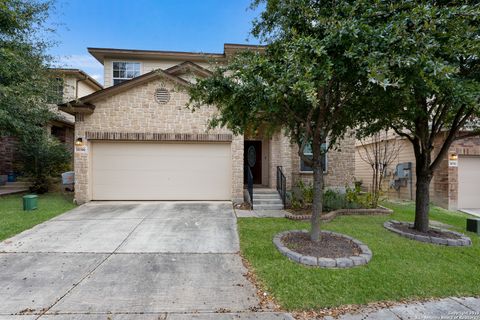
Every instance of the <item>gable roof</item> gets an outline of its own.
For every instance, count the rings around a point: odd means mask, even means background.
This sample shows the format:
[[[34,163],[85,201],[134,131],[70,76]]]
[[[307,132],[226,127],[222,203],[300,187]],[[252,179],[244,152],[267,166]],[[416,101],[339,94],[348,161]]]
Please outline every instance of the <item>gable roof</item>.
[[[103,98],[109,97],[122,92],[159,78],[169,80],[181,86],[187,87],[191,84],[187,81],[166,72],[160,69],[157,69],[147,73],[116,85],[95,92],[91,94],[69,102],[63,103],[58,105],[60,110],[71,114],[80,113],[93,113],[95,106],[93,103]]]
[[[182,51],[149,50],[127,49],[103,48],[95,48],[91,47],[87,48],[88,52],[103,65],[105,58],[122,59],[126,58],[148,60],[174,60],[197,61],[221,60],[225,60],[230,55],[235,53],[235,52],[247,50],[258,50],[260,51],[265,49],[265,45],[234,44],[229,43],[225,43],[223,53],[188,52]]]
[[[207,77],[212,75],[212,72],[190,61],[186,61],[179,64],[169,68],[165,70],[165,72],[174,75],[179,76],[177,75],[183,74],[190,71],[194,73],[203,77]]]
[[[74,76],[81,81],[86,81],[89,85],[93,87],[97,90],[101,90],[104,87],[93,78],[81,69],[67,68],[50,68],[51,71],[55,74],[60,75],[58,76],[67,75],[72,75]]]
[[[203,61],[207,61],[210,59],[220,59],[224,58],[224,54],[218,53],[185,52],[179,51],[171,51],[149,50],[125,49],[103,48],[95,48],[89,47],[87,49],[90,54],[101,63],[103,64],[106,57],[111,58],[119,58],[126,59],[124,58],[141,59],[167,59],[182,60]]]

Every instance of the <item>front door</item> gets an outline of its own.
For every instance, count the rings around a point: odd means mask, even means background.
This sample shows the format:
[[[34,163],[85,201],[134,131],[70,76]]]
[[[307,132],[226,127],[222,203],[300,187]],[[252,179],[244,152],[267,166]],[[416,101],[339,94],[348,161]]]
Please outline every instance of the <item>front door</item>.
[[[244,164],[250,167],[252,172],[253,178],[253,184],[262,184],[262,154],[261,145],[262,147],[261,141],[244,141]],[[244,178],[244,183],[247,184],[247,175],[245,171]]]

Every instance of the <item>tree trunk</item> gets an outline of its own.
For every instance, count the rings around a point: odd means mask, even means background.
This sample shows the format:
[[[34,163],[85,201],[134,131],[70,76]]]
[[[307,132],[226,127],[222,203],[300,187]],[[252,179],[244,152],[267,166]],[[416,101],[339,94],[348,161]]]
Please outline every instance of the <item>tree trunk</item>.
[[[321,150],[320,143],[317,143],[318,146],[312,146],[313,156],[313,201],[312,206],[311,229],[311,240],[317,242],[320,240],[320,217],[322,213],[323,205],[323,167],[321,161]]]
[[[417,179],[416,184],[416,196],[415,219],[414,228],[419,231],[423,232],[427,232],[429,227],[429,210],[430,198],[429,189],[431,181],[433,176],[430,171],[423,166],[419,167],[417,165],[417,170],[416,175]]]

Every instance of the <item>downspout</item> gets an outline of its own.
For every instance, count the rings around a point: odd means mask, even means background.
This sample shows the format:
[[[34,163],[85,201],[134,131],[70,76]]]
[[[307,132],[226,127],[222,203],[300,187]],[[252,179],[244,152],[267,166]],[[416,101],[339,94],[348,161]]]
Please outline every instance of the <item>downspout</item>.
[[[87,75],[86,77],[85,75],[83,79],[78,79],[76,80],[75,93],[75,99],[78,99],[78,84],[82,81],[84,81],[88,79]]]

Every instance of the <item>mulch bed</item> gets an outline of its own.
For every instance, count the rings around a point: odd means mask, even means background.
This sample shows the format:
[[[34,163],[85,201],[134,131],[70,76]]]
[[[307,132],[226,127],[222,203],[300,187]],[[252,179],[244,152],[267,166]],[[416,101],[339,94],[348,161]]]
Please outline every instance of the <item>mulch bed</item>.
[[[244,203],[235,204],[235,209],[244,210],[251,210],[251,205],[248,203],[244,202]]]
[[[321,233],[321,240],[318,242],[311,242],[309,234],[305,233],[296,232],[294,233],[289,233],[281,239],[284,245],[288,248],[303,255],[324,258],[333,258],[331,259],[354,256],[361,254],[359,246],[350,240],[336,235]]]
[[[392,226],[396,229],[410,234],[426,236],[439,238],[448,239],[461,239],[461,237],[457,235],[450,232],[445,232],[441,230],[437,229],[430,229],[425,233],[417,230],[408,225],[401,223],[392,223]]]

